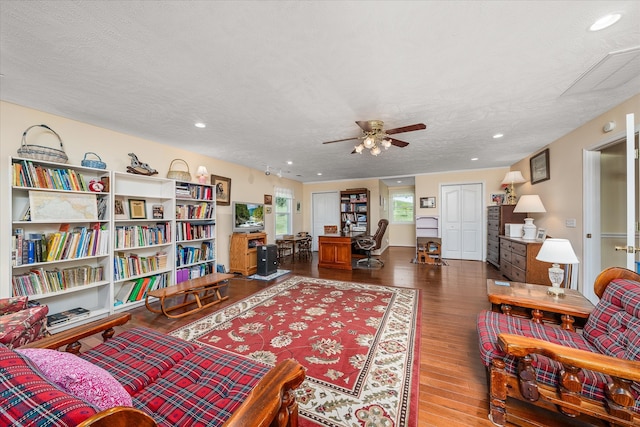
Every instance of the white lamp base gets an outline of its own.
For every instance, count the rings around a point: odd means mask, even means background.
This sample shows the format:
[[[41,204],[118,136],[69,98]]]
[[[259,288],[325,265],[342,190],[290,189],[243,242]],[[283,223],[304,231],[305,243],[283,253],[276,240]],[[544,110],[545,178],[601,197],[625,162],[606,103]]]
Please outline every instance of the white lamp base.
[[[547,293],[551,295],[562,297],[565,296],[565,292],[564,289],[559,287],[559,285],[553,285],[548,289]]]
[[[533,223],[533,218],[526,218],[524,219],[525,223],[523,226],[523,239],[526,240],[535,240],[536,238],[536,232],[537,228]]]

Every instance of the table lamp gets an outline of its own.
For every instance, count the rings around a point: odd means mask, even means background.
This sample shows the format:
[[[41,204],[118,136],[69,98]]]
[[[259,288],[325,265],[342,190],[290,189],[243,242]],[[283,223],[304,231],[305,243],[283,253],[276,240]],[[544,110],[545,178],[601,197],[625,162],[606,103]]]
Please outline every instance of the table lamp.
[[[545,213],[546,211],[538,195],[522,195],[520,198],[513,211],[515,213],[525,213],[528,215],[531,213]],[[533,223],[533,218],[528,217],[524,219],[525,223],[523,226],[523,239],[528,240],[536,240],[536,227]]]
[[[520,171],[510,171],[506,173],[506,174],[501,184],[509,186],[508,196],[505,204],[511,205],[515,205],[517,199],[515,191],[514,184],[518,183],[522,183],[527,182]]]
[[[205,166],[199,166],[196,172],[196,176],[198,177],[198,181],[201,185],[206,183],[206,178],[208,174],[208,172]]]
[[[547,293],[557,296],[564,296],[564,289],[560,287],[564,278],[564,270],[560,268],[560,264],[575,264],[579,263],[569,240],[565,239],[550,238],[545,240],[536,258],[540,261],[552,263],[552,267],[548,269],[550,279],[552,286]]]

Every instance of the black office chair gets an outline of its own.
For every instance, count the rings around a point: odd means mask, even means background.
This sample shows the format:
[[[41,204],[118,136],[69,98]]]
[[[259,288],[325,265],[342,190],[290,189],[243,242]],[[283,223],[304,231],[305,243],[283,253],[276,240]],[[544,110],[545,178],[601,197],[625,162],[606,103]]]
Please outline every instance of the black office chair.
[[[358,260],[356,264],[364,263],[366,262],[367,267],[371,267],[372,263],[377,264],[381,267],[385,265],[380,259],[371,257],[372,251],[379,249],[382,245],[382,239],[389,223],[387,219],[380,219],[378,223],[378,228],[376,232],[373,236],[368,235],[356,238],[356,246],[360,249],[366,252],[367,256],[368,257]]]

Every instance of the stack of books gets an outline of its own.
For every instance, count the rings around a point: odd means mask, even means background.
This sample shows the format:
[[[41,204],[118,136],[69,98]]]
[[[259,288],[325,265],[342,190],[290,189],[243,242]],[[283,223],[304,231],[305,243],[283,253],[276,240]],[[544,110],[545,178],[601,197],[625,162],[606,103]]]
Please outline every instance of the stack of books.
[[[91,311],[81,307],[78,307],[73,309],[67,310],[59,313],[53,314],[47,316],[47,323],[49,327],[62,324],[70,321],[85,318],[90,316]]]

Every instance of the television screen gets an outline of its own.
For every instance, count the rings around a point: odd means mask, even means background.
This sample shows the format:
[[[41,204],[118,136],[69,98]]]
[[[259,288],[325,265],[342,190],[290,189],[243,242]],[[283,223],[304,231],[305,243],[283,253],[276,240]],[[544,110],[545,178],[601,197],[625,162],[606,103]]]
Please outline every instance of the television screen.
[[[265,230],[264,229],[264,205],[260,203],[237,202],[233,202],[233,232],[245,232],[245,233]]]

